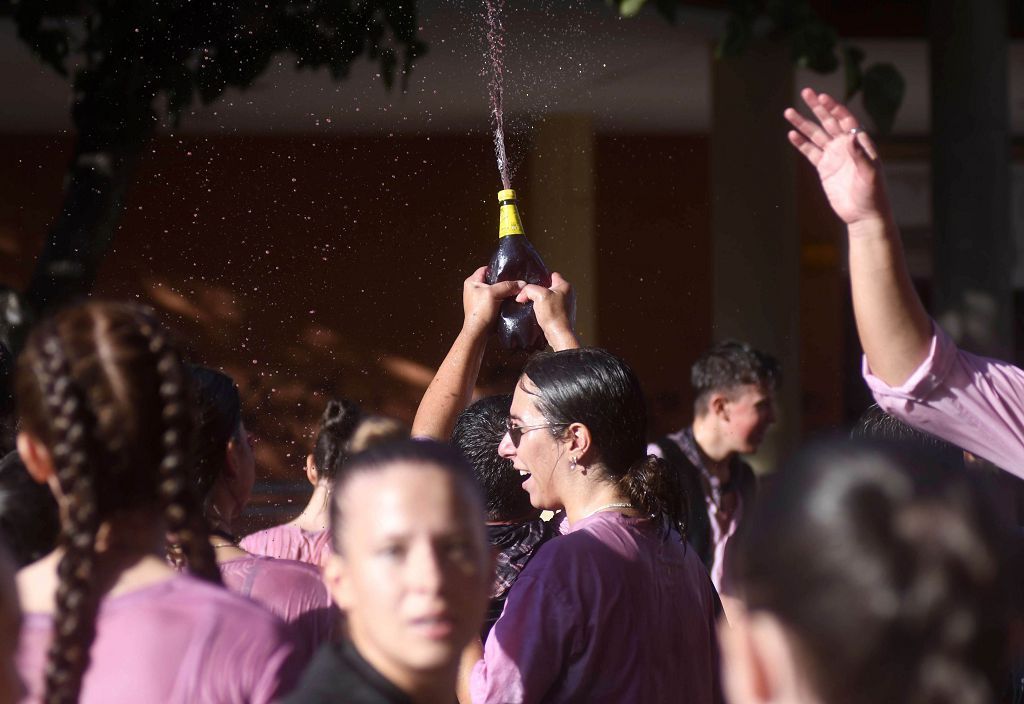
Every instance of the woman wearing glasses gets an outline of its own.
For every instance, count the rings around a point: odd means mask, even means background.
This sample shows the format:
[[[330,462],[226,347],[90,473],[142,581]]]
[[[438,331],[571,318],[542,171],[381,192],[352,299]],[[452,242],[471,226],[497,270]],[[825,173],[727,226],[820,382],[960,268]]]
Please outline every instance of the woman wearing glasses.
[[[584,701],[593,703],[684,701],[699,704],[721,702],[715,622],[719,602],[700,558],[685,546],[682,489],[661,459],[646,454],[646,408],[638,381],[628,365],[610,353],[596,348],[569,349],[534,356],[525,368],[513,396],[508,429],[498,453],[512,460],[534,507],[566,511],[568,533],[545,544],[528,563],[510,592],[502,615],[496,622],[460,696],[474,704]],[[564,307],[559,315],[537,315],[545,332],[571,329]],[[521,295],[540,298],[549,295],[526,285]]]

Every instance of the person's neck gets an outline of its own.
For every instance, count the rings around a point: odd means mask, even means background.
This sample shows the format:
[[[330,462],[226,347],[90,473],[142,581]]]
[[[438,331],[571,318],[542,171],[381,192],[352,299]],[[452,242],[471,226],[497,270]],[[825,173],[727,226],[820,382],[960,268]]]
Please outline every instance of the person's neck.
[[[623,494],[618,485],[614,483],[580,477],[573,488],[571,495],[564,500],[564,507],[570,526],[600,511],[605,507],[609,507],[614,504],[630,504],[629,498]],[[618,506],[619,511],[625,510],[624,507]],[[594,473],[595,467],[588,470]]]
[[[290,523],[302,530],[309,532],[327,530],[329,513],[328,508],[330,493],[329,485],[325,482],[320,482],[315,486],[313,494],[302,512],[294,519]]]
[[[142,511],[123,512],[103,522],[97,532],[95,565],[90,578],[90,586],[96,593],[106,596],[117,596],[173,577],[177,574],[166,560],[166,531],[162,522],[154,519],[153,507]],[[17,577],[18,586],[22,599],[22,608],[27,612],[53,613],[55,606],[54,596],[60,581],[57,574],[57,567],[65,551],[59,548],[43,558],[19,571]]]
[[[731,461],[736,454],[726,444],[715,426],[714,419],[709,415],[695,418],[692,429],[695,442],[709,472],[714,476],[723,481],[728,481],[730,472]]]
[[[381,675],[409,697],[415,704],[451,704],[454,699],[459,664],[457,660],[440,668],[426,672],[411,672],[395,664],[374,649],[358,634],[357,629],[353,629],[350,635],[353,646],[362,658]]]

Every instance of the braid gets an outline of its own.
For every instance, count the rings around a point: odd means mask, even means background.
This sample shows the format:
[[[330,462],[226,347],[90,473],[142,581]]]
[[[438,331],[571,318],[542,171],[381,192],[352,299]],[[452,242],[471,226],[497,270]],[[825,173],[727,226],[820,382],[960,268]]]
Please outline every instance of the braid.
[[[164,332],[143,316],[140,322],[140,331],[148,341],[149,350],[155,358],[159,385],[159,395],[162,406],[161,415],[164,426],[162,436],[163,454],[159,467],[160,478],[159,491],[168,532],[174,536],[191,571],[198,576],[215,583],[221,583],[221,577],[208,536],[198,497],[189,476],[191,456],[190,445],[192,426],[186,373],[181,360]]]
[[[41,345],[42,358],[36,369],[47,410],[53,420],[54,441],[52,453],[57,480],[67,500],[66,517],[60,537],[64,552],[57,569],[59,584],[56,593],[55,627],[45,671],[45,703],[64,704],[78,701],[83,677],[89,661],[89,651],[95,636],[95,623],[99,600],[93,585],[93,574],[96,560],[95,543],[99,523],[94,475],[89,466],[90,450],[95,422],[81,396],[71,381],[71,370],[54,326]]]

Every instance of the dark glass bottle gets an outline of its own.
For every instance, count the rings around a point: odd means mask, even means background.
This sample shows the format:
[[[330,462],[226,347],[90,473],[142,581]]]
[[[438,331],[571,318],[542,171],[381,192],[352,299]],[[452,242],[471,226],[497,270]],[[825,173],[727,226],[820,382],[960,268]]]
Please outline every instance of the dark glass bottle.
[[[490,262],[487,280],[488,284],[511,280],[523,280],[528,283],[551,287],[550,274],[539,254],[526,237],[518,210],[515,190],[501,190],[498,197],[500,205],[499,242]],[[546,340],[534,314],[532,301],[522,305],[513,299],[507,299],[502,304],[497,324],[497,332],[500,342],[505,349],[537,350],[546,347]]]

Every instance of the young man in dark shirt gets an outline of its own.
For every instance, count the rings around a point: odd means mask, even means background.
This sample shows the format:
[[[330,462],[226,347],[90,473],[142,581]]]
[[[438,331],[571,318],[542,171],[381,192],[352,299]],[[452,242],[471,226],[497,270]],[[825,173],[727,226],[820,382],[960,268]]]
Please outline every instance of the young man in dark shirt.
[[[649,445],[648,452],[664,458],[679,472],[688,496],[689,522],[689,540],[707,566],[717,589],[722,590],[726,551],[729,542],[736,532],[744,514],[750,510],[756,493],[756,478],[750,466],[740,456],[757,451],[769,427],[775,422],[774,396],[781,378],[780,367],[774,358],[742,342],[726,341],[712,347],[695,362],[691,370],[691,380],[695,395],[695,412],[692,424]]]

